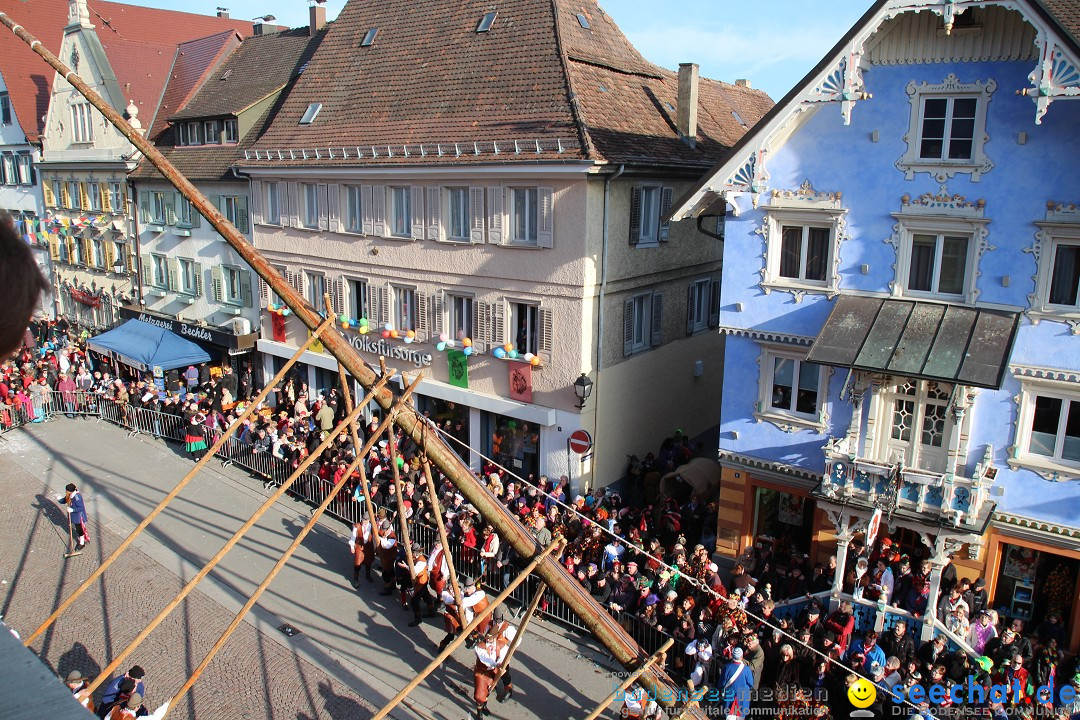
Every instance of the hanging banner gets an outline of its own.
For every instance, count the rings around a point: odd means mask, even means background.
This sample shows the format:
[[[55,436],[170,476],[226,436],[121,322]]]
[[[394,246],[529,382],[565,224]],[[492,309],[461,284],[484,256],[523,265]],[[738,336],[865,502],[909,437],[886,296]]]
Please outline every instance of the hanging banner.
[[[286,342],[286,323],[283,315],[276,313],[271,313],[272,336],[274,341],[279,342]]]
[[[513,362],[509,364],[509,394],[511,399],[527,403],[532,403],[533,399],[532,386],[532,372],[533,366],[528,363],[515,363]]]
[[[468,363],[467,356],[460,350],[448,350],[446,354],[448,365],[448,373],[450,385],[466,389],[468,388]]]
[[[312,352],[325,353],[324,347],[320,340],[315,340],[310,344],[309,348]],[[309,339],[314,334],[308,329],[308,333]]]
[[[71,297],[75,301],[93,308],[99,308],[101,305],[101,297],[82,290],[71,288],[69,292]]]

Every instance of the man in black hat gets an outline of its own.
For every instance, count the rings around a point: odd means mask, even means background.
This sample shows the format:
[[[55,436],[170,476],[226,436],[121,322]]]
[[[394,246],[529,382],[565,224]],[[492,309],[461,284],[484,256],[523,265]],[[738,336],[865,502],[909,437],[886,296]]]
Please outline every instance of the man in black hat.
[[[99,718],[105,718],[117,703],[126,702],[135,693],[145,697],[145,688],[143,680],[146,671],[140,666],[134,665],[123,675],[113,679],[106,687],[102,694],[100,704],[97,710]]]
[[[510,644],[516,634],[516,628],[505,620],[501,608],[496,608],[492,615],[492,621],[474,649],[477,657],[474,667],[474,700],[476,704],[475,715],[476,720],[491,714],[487,707],[487,703],[491,690],[498,684],[496,697],[500,702],[513,696],[513,689],[508,670],[501,667],[508,656]]]
[[[969,593],[970,597],[966,598],[972,613],[972,617],[976,616],[982,611],[987,609],[988,605],[988,597],[986,589],[986,582],[984,578],[979,577],[974,582]]]
[[[65,489],[66,495],[56,495],[56,499],[61,505],[66,505],[70,523],[75,530],[75,535],[79,550],[83,548],[89,539],[86,526],[87,516],[85,505],[81,494],[74,483],[68,483]]]

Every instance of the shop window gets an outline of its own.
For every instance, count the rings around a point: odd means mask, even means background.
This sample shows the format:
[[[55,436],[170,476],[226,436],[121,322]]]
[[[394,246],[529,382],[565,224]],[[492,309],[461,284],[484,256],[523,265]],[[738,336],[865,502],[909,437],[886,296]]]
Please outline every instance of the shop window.
[[[805,497],[769,488],[754,487],[753,525],[755,544],[772,549],[778,555],[788,555],[793,547],[800,553],[809,553],[814,527],[814,502]],[[777,557],[775,564],[788,566],[790,560],[784,563],[784,557]],[[773,588],[775,593],[780,588]]]
[[[535,424],[485,411],[481,415],[481,435],[484,454],[523,477],[531,475],[535,478],[539,477],[540,469],[541,428]]]
[[[448,444],[466,465],[470,464],[470,407],[456,402],[423,396],[418,396],[417,406],[424,420],[440,430],[452,439],[448,440]]]
[[[799,429],[808,429],[824,433],[827,423],[827,417],[825,413],[827,394],[825,367],[805,361],[805,354],[779,349],[766,349],[760,357],[761,379],[757,409],[754,415],[756,419],[769,421],[790,432]]]
[[[1065,640],[1058,647],[1067,646],[1075,616],[1075,588],[1080,561],[1075,558],[1017,544],[1001,543],[999,569],[991,606],[1005,609],[1004,616],[1024,621],[1027,632],[1031,632],[1053,614],[1061,619],[1060,631]]]

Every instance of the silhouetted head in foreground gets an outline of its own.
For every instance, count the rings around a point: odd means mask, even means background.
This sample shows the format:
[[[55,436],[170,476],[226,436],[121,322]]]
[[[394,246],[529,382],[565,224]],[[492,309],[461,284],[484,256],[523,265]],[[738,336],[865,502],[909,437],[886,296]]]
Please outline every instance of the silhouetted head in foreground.
[[[39,269],[29,246],[16,232],[13,220],[7,212],[0,212],[0,358],[5,358],[18,350],[21,345],[29,322],[43,292],[50,286]]]

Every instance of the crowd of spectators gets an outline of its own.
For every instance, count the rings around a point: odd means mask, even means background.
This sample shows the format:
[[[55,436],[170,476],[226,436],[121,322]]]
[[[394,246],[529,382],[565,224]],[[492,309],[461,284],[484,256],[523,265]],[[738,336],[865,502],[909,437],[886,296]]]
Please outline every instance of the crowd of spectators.
[[[669,669],[693,685],[712,684],[726,708],[734,702],[770,706],[779,714],[807,713],[847,717],[847,689],[861,674],[883,688],[873,712],[884,713],[888,687],[903,686],[906,698],[918,697],[915,688],[966,682],[968,678],[1011,686],[1002,705],[983,704],[988,718],[1005,706],[1023,714],[1041,706],[1033,690],[1053,678],[1080,686],[1075,658],[1067,657],[1061,614],[1052,614],[1029,634],[1020,620],[1007,620],[988,606],[984,584],[944,573],[938,617],[991,663],[983,667],[965,652],[950,649],[941,637],[922,643],[902,619],[881,634],[855,631],[854,606],[845,600],[831,613],[819,601],[809,602],[796,618],[773,616],[776,603],[831,589],[837,562],[812,563],[808,555],[783,542],[767,548],[748,548],[731,572],[722,572],[714,560],[717,503],[692,494],[683,502],[663,497],[649,504],[638,488],[627,488],[625,495],[600,489],[573,495],[567,477],[516,478],[494,464],[485,464],[481,476],[490,491],[546,546],[557,533],[567,540],[559,561],[648,650],[670,635],[677,641]],[[105,396],[125,413],[135,407],[177,417],[190,441],[195,429],[208,442],[235,419],[257,393],[257,382],[248,368],[211,373],[207,366],[179,369],[160,382],[93,355],[62,321],[32,323],[24,349],[0,368],[0,413],[24,412],[32,422]],[[364,464],[374,503],[391,510],[401,507],[411,521],[434,525],[434,513],[441,513],[453,540],[464,547],[463,571],[479,575],[497,587],[508,583],[522,562],[448,480],[435,471],[438,498],[429,498],[418,447],[398,429],[393,436],[403,500],[398,504],[387,439],[373,446]],[[319,447],[347,413],[340,388],[313,390],[293,374],[241,426],[236,440],[251,455],[266,454],[292,469]],[[929,565],[913,563],[885,538],[868,551],[853,543],[842,588],[858,598],[896,605],[918,618],[926,613]],[[351,433],[340,431],[309,469],[328,486],[346,483],[333,509],[348,517],[347,504],[360,501],[359,473],[344,474],[356,453]],[[666,472],[695,454],[689,439],[677,433],[645,458],[638,470]],[[376,429],[377,417],[357,430],[361,444]],[[420,417],[436,431],[452,432],[424,415]]]

